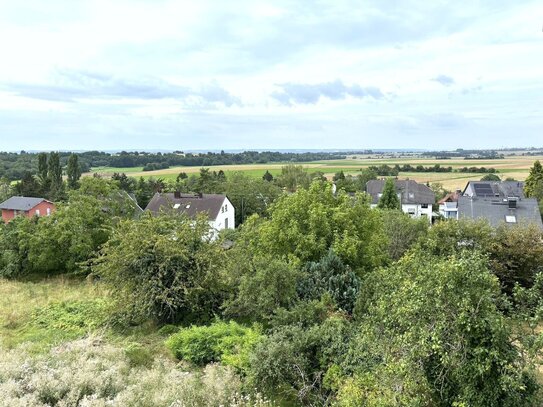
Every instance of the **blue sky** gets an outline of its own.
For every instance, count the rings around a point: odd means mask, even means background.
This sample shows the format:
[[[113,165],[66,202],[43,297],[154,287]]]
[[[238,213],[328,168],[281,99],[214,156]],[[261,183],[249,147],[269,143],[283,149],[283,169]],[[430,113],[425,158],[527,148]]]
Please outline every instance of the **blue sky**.
[[[488,0],[472,1],[259,1],[77,0],[36,0],[14,1],[0,0],[0,150],[164,149],[413,148],[432,149],[543,146],[543,42],[541,2]]]

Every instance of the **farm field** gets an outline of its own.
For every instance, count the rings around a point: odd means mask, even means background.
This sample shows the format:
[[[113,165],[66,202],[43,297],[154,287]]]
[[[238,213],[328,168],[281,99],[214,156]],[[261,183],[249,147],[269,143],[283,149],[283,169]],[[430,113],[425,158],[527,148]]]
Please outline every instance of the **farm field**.
[[[497,174],[501,179],[512,178],[523,181],[527,176],[530,168],[535,160],[543,160],[543,156],[511,156],[504,159],[472,159],[468,160],[458,159],[443,160],[424,157],[380,158],[356,157],[352,156],[342,160],[330,160],[301,163],[297,163],[311,172],[321,171],[330,179],[337,172],[342,171],[346,174],[356,175],[360,169],[372,166],[387,165],[392,166],[396,164],[403,165],[409,164],[413,166],[419,165],[428,166],[439,165],[443,167],[453,166],[453,170],[465,167],[492,167],[497,170]],[[413,179],[419,182],[437,182],[442,183],[444,187],[451,190],[464,187],[468,181],[480,179],[484,174],[451,172],[452,173],[436,173],[400,172],[399,177]],[[174,180],[181,171],[190,174],[197,174],[201,167],[193,167],[179,166],[155,171],[143,171],[142,167],[124,168],[102,167],[94,168],[92,172],[85,175],[96,173],[110,177],[114,172],[125,173],[130,176],[137,177],[149,177],[162,178],[166,180]],[[261,177],[267,169],[275,176],[281,173],[281,167],[288,163],[271,163],[267,164],[225,165],[207,167],[213,171],[223,170],[226,174],[239,171],[253,177]]]

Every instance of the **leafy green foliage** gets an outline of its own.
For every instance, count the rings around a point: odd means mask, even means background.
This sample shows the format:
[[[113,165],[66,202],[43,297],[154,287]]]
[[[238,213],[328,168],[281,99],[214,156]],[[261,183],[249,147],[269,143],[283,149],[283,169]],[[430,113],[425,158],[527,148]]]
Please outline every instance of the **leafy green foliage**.
[[[204,320],[217,311],[223,297],[219,275],[220,266],[223,262],[224,253],[218,243],[208,241],[209,226],[206,218],[202,217],[194,220],[181,216],[153,216],[146,214],[138,220],[125,220],[120,222],[109,241],[105,244],[94,266],[94,272],[109,282],[114,289],[114,294],[119,305],[124,307],[130,318],[153,318],[160,321],[176,321],[183,318],[194,317]]]
[[[263,220],[251,240],[251,250],[256,250],[256,253],[269,254],[293,261],[299,265],[311,261],[317,261],[329,252],[330,248],[347,264],[357,271],[370,269],[383,263],[386,257],[383,243],[385,239],[379,213],[371,210],[367,196],[361,194],[351,197],[341,192],[335,197],[329,185],[315,181],[309,189],[301,189],[292,194],[281,196],[270,209],[269,219]]]
[[[543,167],[538,159],[530,169],[530,172],[528,176],[525,181],[524,191],[527,197],[531,197],[534,196],[541,186],[540,184],[543,183]],[[538,198],[541,199],[542,197]]]
[[[429,221],[425,218],[413,218],[404,212],[395,210],[385,210],[382,215],[384,229],[387,239],[387,246],[389,258],[393,261],[399,260],[402,256],[422,238],[426,235],[429,229]]]
[[[78,301],[69,301],[54,303],[44,308],[37,310],[32,318],[31,325],[38,327],[56,330],[61,330],[68,334],[80,335],[92,330],[104,324],[107,319],[110,304],[105,299],[94,299],[96,300]]]
[[[273,314],[276,309],[282,307],[288,307],[296,301],[296,287],[299,271],[283,260],[267,257],[254,257],[249,255],[244,247],[236,247],[230,255],[230,260],[225,274],[225,278],[231,294],[223,305],[225,314],[234,317],[239,317],[261,321],[266,319]]]
[[[487,174],[481,178],[481,181],[501,181],[500,177],[498,175],[490,173],[491,174]]]
[[[384,185],[383,189],[382,194],[377,205],[378,208],[385,209],[400,209],[401,207],[400,201],[397,194],[396,190],[395,181],[393,178],[387,178]]]
[[[67,168],[66,170],[68,187],[75,190],[78,186],[79,180],[81,177],[81,170],[79,165],[78,154],[72,154],[69,158],[67,164]]]
[[[185,360],[200,366],[213,362],[220,362],[233,367],[241,372],[246,371],[249,364],[249,355],[254,348],[263,338],[257,325],[252,328],[245,327],[233,321],[228,322],[218,321],[208,326],[194,326],[183,329],[173,335],[166,341],[166,345],[178,359]]]
[[[328,294],[335,303],[339,309],[343,310],[349,313],[353,310],[360,287],[360,278],[347,266],[342,261],[342,260],[331,251],[318,262],[311,262],[306,265],[303,270],[303,275],[298,284],[297,290],[301,299],[306,300],[311,300],[320,299],[324,294]]]
[[[375,397],[379,400],[382,393],[393,398],[380,401],[395,404],[400,403],[443,406],[458,405],[481,406],[534,406],[537,387],[529,361],[521,356],[520,350],[512,338],[511,331],[498,307],[501,298],[498,280],[488,271],[486,259],[477,253],[463,252],[448,258],[437,258],[425,255],[407,256],[388,269],[383,269],[373,274],[368,282],[374,292],[361,299],[358,309],[362,337],[353,341],[355,355],[359,353],[363,359],[377,361],[376,371],[384,372],[378,383],[364,382],[365,390],[359,393],[361,405]],[[359,378],[371,371],[360,370],[361,364],[350,365]],[[364,343],[375,344],[369,353]],[[381,388],[388,383],[394,387],[385,391]],[[354,386],[348,380],[345,385]],[[425,394],[426,401],[419,398]],[[365,405],[382,405],[377,403]]]
[[[333,316],[328,318],[321,324],[305,328],[295,325],[280,327],[258,344],[252,356],[249,375],[250,382],[267,393],[275,395],[287,400],[307,405],[326,405],[332,398],[332,393],[328,387],[323,384],[324,377],[331,366],[341,362],[343,357],[348,352],[348,345],[351,334],[351,326],[348,321],[341,317]]]

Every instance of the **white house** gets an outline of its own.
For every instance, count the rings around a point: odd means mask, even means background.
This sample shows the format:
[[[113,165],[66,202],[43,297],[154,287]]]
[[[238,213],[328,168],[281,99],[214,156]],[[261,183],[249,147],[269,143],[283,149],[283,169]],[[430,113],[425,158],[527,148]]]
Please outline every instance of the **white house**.
[[[156,193],[145,209],[155,213],[166,212],[183,213],[190,217],[195,217],[200,214],[207,214],[209,221],[210,231],[215,238],[220,230],[227,229],[235,229],[235,211],[234,207],[230,201],[225,195],[215,194],[183,194],[178,191],[173,193]]]
[[[440,200],[438,201],[439,207],[439,212],[443,218],[448,219],[458,219],[458,202],[459,198],[462,194],[461,190],[457,190],[454,192],[448,194]]]
[[[416,218],[427,218],[430,223],[432,219],[432,209],[435,202],[435,194],[427,185],[420,184],[413,180],[395,180],[396,191],[403,211]],[[371,206],[376,207],[382,195],[383,189],[385,184],[385,180],[370,180],[366,185],[366,191],[372,198]]]

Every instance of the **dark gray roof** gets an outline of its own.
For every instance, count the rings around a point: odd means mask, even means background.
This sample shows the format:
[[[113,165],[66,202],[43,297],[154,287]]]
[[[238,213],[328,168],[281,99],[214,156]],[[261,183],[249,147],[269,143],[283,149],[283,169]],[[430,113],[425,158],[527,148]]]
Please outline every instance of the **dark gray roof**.
[[[211,220],[216,218],[226,197],[225,195],[213,194],[202,194],[202,196],[191,194],[180,194],[179,198],[175,197],[174,193],[156,193],[145,209],[155,213],[172,211],[186,214],[190,217],[194,217],[199,214],[206,213]],[[228,209],[233,211],[233,208]]]
[[[516,181],[469,181],[464,190],[465,195],[468,191],[472,191],[473,196],[486,197],[501,197],[499,198],[515,197],[524,198],[524,182]]]
[[[498,226],[504,223],[508,225],[523,224],[536,224],[543,229],[543,225],[537,200],[532,198],[518,199],[516,202],[516,209],[509,209],[508,200],[503,198],[461,196],[458,201],[458,213],[459,219],[487,219],[492,226]],[[510,223],[506,222],[506,216],[515,216],[509,219],[516,221]]]
[[[42,202],[47,200],[43,198],[28,197],[14,196],[0,204],[0,209],[12,210],[23,211],[28,211],[30,210]]]
[[[413,180],[395,180],[396,191],[401,194],[401,204],[435,204],[435,194],[429,187],[423,184],[420,184]],[[366,185],[366,192],[371,195],[373,204],[377,204],[379,200],[379,194],[381,194],[384,188],[385,180],[370,180]]]

